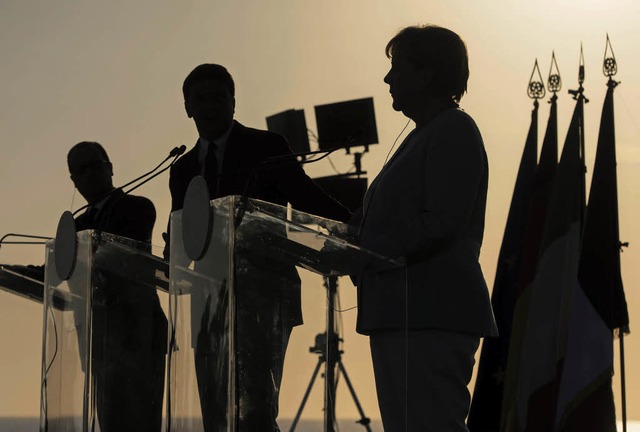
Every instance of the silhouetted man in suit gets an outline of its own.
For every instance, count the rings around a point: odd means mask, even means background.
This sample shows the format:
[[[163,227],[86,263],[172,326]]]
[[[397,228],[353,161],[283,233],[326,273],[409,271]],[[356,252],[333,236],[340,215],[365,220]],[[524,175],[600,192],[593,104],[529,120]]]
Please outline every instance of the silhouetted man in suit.
[[[275,169],[256,169],[259,165],[269,158],[293,154],[285,138],[277,134],[246,127],[234,120],[235,100],[234,80],[224,67],[216,64],[202,64],[194,69],[186,78],[183,85],[184,104],[188,117],[193,119],[199,135],[195,147],[178,160],[171,170],[170,183],[173,211],[181,209],[189,182],[197,175],[203,175],[208,185],[211,199],[232,195],[244,195],[286,206],[289,202],[295,209],[336,220],[347,221],[351,215],[347,209],[325,194],[304,172],[300,165],[292,164]],[[238,351],[240,396],[240,431],[277,432],[278,396],[285,352],[292,327],[302,323],[300,303],[300,280],[294,267],[272,261],[245,275],[235,274],[238,301],[237,334],[242,343]],[[216,378],[206,371],[206,351],[196,348],[196,366],[204,424],[207,432],[217,431],[224,423],[227,408],[218,406],[210,388],[214,386],[226,393],[226,376]],[[263,273],[272,277],[259,278]]]
[[[167,325],[154,285],[124,279],[108,269],[96,270],[101,274],[93,279],[92,368],[96,408],[101,432],[141,431],[158,432],[161,428]],[[128,238],[148,244],[149,248],[156,215],[153,203],[147,198],[125,194],[122,190],[114,188],[112,182],[113,168],[105,149],[97,142],[82,142],[72,147],[67,158],[72,182],[89,205],[86,211],[76,218],[76,230],[93,229]],[[153,281],[153,270],[140,268],[137,280]]]

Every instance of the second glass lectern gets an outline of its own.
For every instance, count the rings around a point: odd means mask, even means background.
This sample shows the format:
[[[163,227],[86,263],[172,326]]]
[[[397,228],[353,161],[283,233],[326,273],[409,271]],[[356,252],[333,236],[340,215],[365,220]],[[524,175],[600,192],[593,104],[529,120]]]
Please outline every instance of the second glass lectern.
[[[299,266],[325,276],[336,276],[356,273],[370,261],[387,262],[384,258],[360,249],[349,241],[345,224],[289,209],[273,204],[244,197],[231,196],[210,201],[211,215],[206,234],[209,241],[200,257],[191,259],[185,248],[183,237],[184,211],[176,211],[171,215],[169,363],[168,424],[171,432],[253,432],[259,430],[274,430],[284,358],[291,329],[302,322],[301,305],[301,284],[295,267]]]

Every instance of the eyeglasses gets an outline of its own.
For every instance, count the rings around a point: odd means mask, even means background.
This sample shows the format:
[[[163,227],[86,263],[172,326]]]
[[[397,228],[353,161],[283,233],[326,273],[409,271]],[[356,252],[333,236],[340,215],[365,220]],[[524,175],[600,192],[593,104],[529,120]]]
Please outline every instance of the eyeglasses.
[[[96,160],[88,161],[82,164],[69,168],[71,176],[85,176],[92,173],[94,171],[101,169],[105,165],[109,163],[109,162],[105,160],[100,159]]]

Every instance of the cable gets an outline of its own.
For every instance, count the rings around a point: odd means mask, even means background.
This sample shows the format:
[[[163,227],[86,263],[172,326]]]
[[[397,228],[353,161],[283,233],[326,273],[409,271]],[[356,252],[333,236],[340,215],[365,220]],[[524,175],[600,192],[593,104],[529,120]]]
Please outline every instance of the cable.
[[[58,350],[58,340],[57,327],[54,314],[50,312],[50,309],[45,307],[48,313],[51,313],[51,318],[53,325],[55,345],[54,352],[51,359],[50,363],[46,366],[42,377],[41,388],[41,392],[43,395],[41,398],[42,409],[44,418],[44,431],[47,432],[48,430],[48,395],[47,376],[49,371],[52,366],[54,361],[57,356]],[[42,366],[45,366],[46,360],[43,355],[43,361]]]
[[[347,312],[358,308],[358,306],[353,306],[346,309],[341,309],[338,307],[333,306],[335,305],[330,305],[333,311],[340,313]],[[327,299],[329,299],[329,294],[327,291]]]
[[[408,300],[409,296],[408,279],[408,266],[405,265],[405,432],[408,432],[408,380],[409,372],[408,374],[409,362],[409,315]]]
[[[341,174],[337,169],[331,159],[332,158],[328,158],[328,160],[330,164],[333,169],[337,174]]]
[[[622,92],[618,91],[617,95],[619,96],[620,100],[622,100],[624,106],[628,114],[631,119],[634,126],[637,132],[640,133],[640,129],[637,124],[634,117],[625,100]]]
[[[399,134],[394,141],[394,142],[387,155],[383,164],[383,166],[386,165],[392,150],[393,150],[397,142],[400,137],[404,132],[408,126],[411,121],[409,119]]]
[[[387,155],[383,164],[383,169],[386,164],[392,151],[399,139],[402,135],[408,126],[411,121],[409,119],[403,128],[396,138],[392,146]],[[377,188],[371,189],[371,185],[368,191],[367,189],[367,194],[365,194],[365,198],[370,191],[371,195],[368,202],[372,202],[376,189]],[[365,209],[361,219],[361,224],[363,224],[366,219],[370,206],[366,206],[368,207]],[[378,178],[376,176],[376,181]],[[374,182],[375,184],[375,179]]]
[[[68,208],[73,209],[75,198],[76,193],[76,189],[74,186],[71,199],[70,207]]]
[[[315,141],[318,142],[319,140],[319,138],[317,134],[312,130],[308,128],[307,129],[308,134],[310,134]]]

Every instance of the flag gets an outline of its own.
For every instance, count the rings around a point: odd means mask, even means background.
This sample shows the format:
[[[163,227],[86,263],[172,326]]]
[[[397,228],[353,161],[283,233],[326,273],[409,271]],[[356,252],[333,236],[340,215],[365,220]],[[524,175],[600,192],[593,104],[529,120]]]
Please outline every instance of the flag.
[[[497,415],[498,419],[493,419],[492,428],[487,430],[498,431],[503,414],[510,411],[514,402],[513,393],[516,385],[514,381],[519,365],[523,329],[526,324],[527,313],[526,307],[529,303],[525,300],[518,300],[526,287],[531,283],[537,262],[539,249],[541,245],[549,198],[557,167],[558,144],[557,139],[557,96],[553,95],[551,99],[551,106],[549,116],[534,180],[534,188],[526,216],[527,224],[524,238],[521,248],[521,259],[516,284],[510,296],[509,311],[500,313],[513,317],[508,326],[500,328],[500,345],[502,349],[500,356],[502,370],[497,376],[501,379],[499,397],[491,402],[495,405],[492,415]],[[489,427],[490,423],[486,420],[485,424]],[[510,371],[507,376],[504,371]],[[507,303],[503,301],[503,306]]]
[[[560,389],[558,409],[558,426],[564,431],[616,431],[615,412],[612,388],[613,360],[613,331],[628,332],[629,319],[620,270],[620,248],[618,216],[616,161],[613,95],[616,82],[610,79],[603,107],[598,142],[582,244],[575,301],[572,310],[567,355]]]
[[[573,292],[577,279],[583,210],[583,165],[580,155],[581,129],[584,99],[580,94],[573,114],[550,196],[536,262],[530,283],[525,283],[516,304],[508,363],[501,426],[503,431],[554,431],[555,424],[559,385],[567,343],[568,328]],[[533,224],[540,224],[541,220],[533,220]]]
[[[522,351],[523,335],[527,324],[529,303],[529,299],[531,292],[530,286],[534,278],[542,243],[549,202],[557,169],[558,158],[557,119],[557,95],[551,97],[551,108],[536,174],[534,190],[527,221],[527,226],[517,287],[517,299],[513,313],[513,317],[506,370],[504,396],[501,402],[502,409],[501,416],[501,425],[506,421],[505,416],[515,412],[515,395]]]
[[[471,432],[497,431],[500,424],[500,414],[504,380],[503,377],[506,364],[512,317],[517,291],[516,283],[518,278],[522,253],[522,248],[526,231],[528,210],[533,193],[537,162],[538,110],[539,105],[536,99],[531,115],[530,125],[520,163],[500,251],[492,295],[492,304],[496,321],[499,331],[499,337],[484,339],[476,382],[468,420],[468,425]]]

